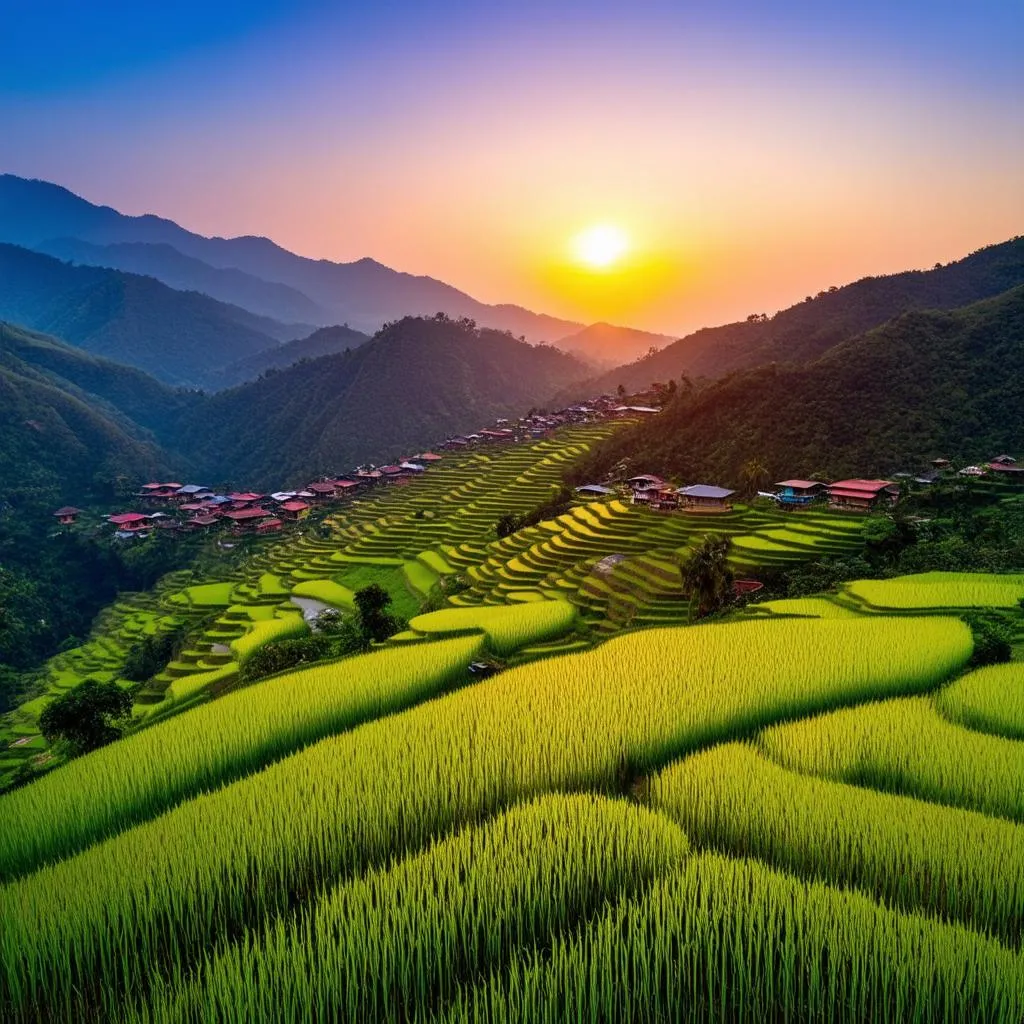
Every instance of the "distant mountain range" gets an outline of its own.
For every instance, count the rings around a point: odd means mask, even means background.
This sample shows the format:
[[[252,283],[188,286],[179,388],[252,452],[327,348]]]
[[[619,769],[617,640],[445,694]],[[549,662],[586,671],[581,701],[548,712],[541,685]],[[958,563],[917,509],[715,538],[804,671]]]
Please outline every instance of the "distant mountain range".
[[[217,301],[199,293],[175,291],[155,279],[92,266],[74,266],[24,248],[0,243],[0,319],[16,322],[31,329],[55,335],[90,352],[145,370],[167,383],[195,387],[216,387],[225,366],[310,332],[309,326],[284,324]]]
[[[597,477],[627,458],[630,470],[673,475],[687,482],[739,485],[745,462],[757,458],[772,479],[888,476],[895,472],[920,472],[936,456],[977,462],[1006,451],[1024,456],[1024,285],[995,297],[951,311],[911,311],[869,332],[838,344],[818,358],[799,365],[768,364],[729,376],[692,394],[682,387],[664,411],[650,421],[621,432],[595,450],[579,471],[580,477]]]
[[[772,362],[797,363],[815,359],[831,347],[902,314],[914,309],[950,309],[991,297],[1024,282],[1024,236],[983,249],[955,262],[926,271],[911,271],[885,276],[871,277],[823,292],[772,316],[697,331],[647,357],[591,379],[577,390],[577,394],[613,392],[620,383],[629,391],[645,388],[653,381],[667,381],[685,376],[717,378],[732,372]]]
[[[398,272],[368,258],[345,264],[301,257],[262,237],[210,238],[190,232],[169,220],[151,215],[128,217],[111,208],[94,205],[56,184],[0,174],[0,241],[44,252],[66,260],[148,275],[176,289],[193,290],[284,323],[305,323],[311,327],[343,324],[370,334],[387,322],[406,316],[444,312],[452,317],[470,317],[482,326],[506,331],[532,342],[552,342],[562,347],[560,339],[580,335],[582,324],[506,304],[488,305],[437,279]],[[615,350],[615,329],[602,325],[599,353],[583,352],[577,339],[571,348],[597,363],[634,358],[640,352],[629,329],[623,329],[622,350]],[[669,340],[662,335],[646,335],[643,349]]]

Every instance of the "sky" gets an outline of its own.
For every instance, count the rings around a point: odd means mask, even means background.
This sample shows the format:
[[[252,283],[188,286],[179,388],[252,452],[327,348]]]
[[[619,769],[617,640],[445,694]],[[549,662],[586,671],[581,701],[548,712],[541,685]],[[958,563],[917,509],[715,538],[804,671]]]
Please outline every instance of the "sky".
[[[131,0],[0,0],[0,171],[49,180],[130,214],[159,213],[205,235],[262,234],[303,255],[345,261],[370,256],[396,269],[440,278],[487,302],[509,302],[587,322],[603,319],[672,334],[785,307],[834,284],[951,260],[1024,231],[1024,12],[1019,1],[861,0],[857,3],[682,2],[385,0],[360,6],[320,0],[178,0],[173,4]],[[605,266],[588,263],[587,239],[614,236],[616,256]]]

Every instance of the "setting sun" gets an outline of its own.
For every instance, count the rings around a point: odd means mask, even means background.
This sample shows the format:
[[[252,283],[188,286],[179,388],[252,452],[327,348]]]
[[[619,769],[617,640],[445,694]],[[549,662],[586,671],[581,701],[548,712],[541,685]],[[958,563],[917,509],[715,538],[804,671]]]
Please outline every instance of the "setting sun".
[[[577,235],[573,241],[573,251],[579,261],[593,268],[605,269],[619,261],[629,248],[629,240],[623,231],[613,225],[601,224],[589,228]]]

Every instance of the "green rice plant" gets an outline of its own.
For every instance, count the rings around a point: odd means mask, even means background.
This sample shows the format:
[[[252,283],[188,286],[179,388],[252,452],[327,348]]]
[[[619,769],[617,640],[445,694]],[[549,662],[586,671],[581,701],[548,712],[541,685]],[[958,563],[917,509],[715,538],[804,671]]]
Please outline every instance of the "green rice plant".
[[[167,690],[167,695],[171,703],[182,703],[191,699],[212,685],[237,674],[237,665],[230,663],[212,670],[180,677],[172,681]],[[2,854],[0,854],[0,861],[2,861]]]
[[[1024,596],[1024,577],[965,573],[927,573],[888,580],[860,580],[847,584],[844,589],[847,594],[870,608],[893,611],[917,611],[931,609],[1015,608]]]
[[[971,809],[1024,822],[1024,745],[1014,741],[973,731],[951,723],[939,713],[930,697],[917,697],[866,704],[767,729],[757,739],[761,751],[788,769],[848,783],[908,794],[922,799]]]
[[[549,951],[523,955],[501,976],[485,978],[463,991],[448,1011],[431,1018],[437,1024],[561,1024],[565,1022],[734,1022],[738,1024],[827,1021],[831,1024],[1017,1024],[1024,1016],[1024,975],[1020,955],[966,928],[888,909],[859,894],[779,873],[758,863],[705,854],[687,857],[680,870],[656,882],[646,894],[621,902],[577,934],[556,938]]]
[[[197,608],[226,607],[231,604],[234,584],[230,582],[221,582],[197,585],[187,588],[183,592],[187,599],[188,603]]]
[[[581,795],[544,797],[437,843],[421,854],[333,889],[290,924],[277,920],[260,935],[232,945],[202,966],[196,978],[165,986],[131,1018],[139,1024],[323,1020],[361,1022],[405,1021],[452,998],[460,981],[490,970],[525,946],[549,940],[552,934],[599,910],[605,901],[634,893],[658,876],[678,867],[689,849],[684,833],[664,817],[625,802]]]
[[[796,616],[829,619],[836,618],[853,618],[858,616],[856,611],[838,604],[826,598],[818,597],[773,600],[752,605],[745,610],[750,614],[769,614],[781,616]]]
[[[802,775],[771,763],[746,744],[732,743],[711,749],[672,766],[652,781],[650,803],[680,823],[691,835],[731,853],[766,860],[788,870],[863,889],[886,902],[911,910],[920,909],[958,920],[1010,942],[1017,942],[1024,919],[1024,827],[974,812]]]
[[[969,728],[1018,740],[1024,739],[1024,666],[1019,662],[986,667],[965,675],[941,691],[936,698],[936,707],[944,716]]]
[[[335,608],[351,610],[354,606],[354,594],[350,589],[330,580],[312,580],[299,583],[291,591],[292,595],[300,597],[308,597],[322,602]]]
[[[196,797],[158,818],[0,889],[0,998],[14,1016],[86,1017],[102,1010],[110,1015],[125,992],[140,993],[170,964],[188,966],[215,937],[270,917],[342,877],[419,847],[440,833],[500,810],[513,802],[555,790],[617,791],[636,775],[697,747],[756,730],[774,721],[852,701],[927,689],[963,665],[971,654],[971,631],[959,620],[934,617],[921,620],[869,618],[859,620],[752,622],[645,631],[621,636],[590,652],[530,663],[409,711],[320,742],[224,789]],[[419,664],[432,645],[394,648]]]
[[[433,695],[461,676],[481,645],[475,637],[433,643],[413,651],[389,649],[272,678],[86,755],[0,799],[0,879],[11,879],[160,813],[187,797],[230,781],[322,737]],[[235,670],[234,665],[179,681],[186,684]]]
[[[286,613],[272,619],[257,622],[244,634],[231,642],[230,648],[240,664],[244,664],[253,653],[270,642],[304,635],[310,630],[301,613]]]
[[[543,600],[506,606],[488,606],[444,609],[415,617],[409,624],[412,629],[430,635],[440,635],[480,630],[484,632],[492,649],[499,654],[509,654],[524,646],[561,636],[572,628],[576,617],[576,609],[564,600]]]

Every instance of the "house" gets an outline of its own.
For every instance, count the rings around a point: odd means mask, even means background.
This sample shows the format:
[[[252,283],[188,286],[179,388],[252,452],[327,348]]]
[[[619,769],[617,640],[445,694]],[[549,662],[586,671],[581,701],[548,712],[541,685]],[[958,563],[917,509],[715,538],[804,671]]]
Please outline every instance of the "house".
[[[179,487],[175,493],[175,497],[190,500],[198,499],[202,496],[212,494],[210,488],[200,485],[189,484]]]
[[[949,459],[943,458],[938,458],[931,461],[931,465],[937,470],[942,471],[948,469],[951,464]]]
[[[380,472],[383,480],[388,483],[399,483],[408,473],[400,465],[391,464],[380,467]]]
[[[400,468],[414,475],[425,472],[425,466],[409,461],[404,461],[400,463]]]
[[[241,508],[246,507],[260,500],[266,496],[251,492],[234,492],[226,496],[234,508]]]
[[[632,491],[632,504],[650,504],[656,492],[665,486],[666,482],[660,477],[650,474],[642,474],[629,478],[626,483]]]
[[[1004,454],[996,457],[990,460],[990,466],[1002,465],[1003,466],[1011,466],[1015,464],[1017,460],[1013,457],[1009,455]]]
[[[922,486],[932,486],[941,480],[941,472],[938,470],[932,470],[914,477],[914,482]]]
[[[849,479],[832,483],[828,487],[829,504],[833,509],[851,511],[870,511],[881,505],[892,504],[897,500],[899,493],[898,486],[887,480]]]
[[[824,497],[826,488],[824,483],[812,480],[792,479],[775,483],[776,492],[775,493],[781,507],[805,507]]]
[[[1000,458],[989,463],[987,468],[1004,479],[1019,479],[1024,478],[1024,466],[1016,464],[1009,456],[1000,456]],[[1008,459],[1010,461],[999,461]]]
[[[362,485],[363,480],[350,480],[340,479],[335,481],[336,489],[341,497],[352,493]]]
[[[736,491],[712,485],[697,484],[678,489],[677,494],[681,497],[685,511],[693,512],[719,512],[728,511],[732,508],[729,500]]]
[[[414,458],[417,463],[433,463],[442,460],[443,456],[432,452],[426,452],[418,454]]]
[[[196,530],[207,530],[221,522],[221,515],[216,513],[209,513],[207,514],[195,516],[188,520],[184,523],[185,527]]]
[[[182,485],[177,482],[160,483],[152,482],[143,485],[140,492],[139,496],[147,500],[164,501],[170,500],[176,497],[178,492]]]
[[[283,503],[279,506],[279,510],[282,516],[292,521],[299,521],[305,519],[308,515],[311,507],[306,502],[296,499],[294,499]]]
[[[272,517],[272,513],[262,508],[254,507],[225,512],[224,519],[229,520],[236,531],[254,528],[258,525],[260,521]]]
[[[118,532],[131,533],[141,532],[153,528],[148,515],[131,512],[108,516],[107,520],[118,528]]]
[[[71,506],[64,506],[51,514],[57,519],[59,525],[73,525],[76,521],[77,517],[81,514],[81,510]]]
[[[263,534],[279,531],[283,528],[283,521],[278,517],[261,520],[256,527],[256,533]]]
[[[671,511],[677,509],[680,504],[680,497],[677,489],[670,485],[664,485],[659,488],[651,495],[649,503],[650,507],[662,511]]]
[[[981,466],[971,465],[965,467],[958,471],[958,475],[964,477],[982,477],[985,475],[985,471]]]
[[[586,497],[593,497],[597,498],[604,497],[614,494],[612,489],[601,485],[593,484],[589,484],[576,487],[576,492]]]
[[[314,500],[321,501],[327,501],[334,500],[338,495],[336,482],[331,481],[329,482],[318,482],[307,485],[306,491],[308,491]]]

